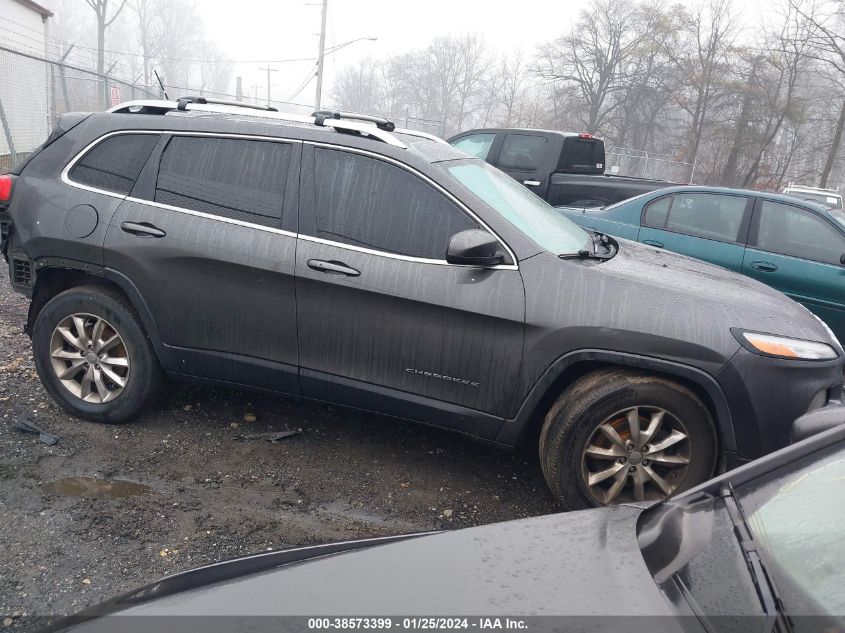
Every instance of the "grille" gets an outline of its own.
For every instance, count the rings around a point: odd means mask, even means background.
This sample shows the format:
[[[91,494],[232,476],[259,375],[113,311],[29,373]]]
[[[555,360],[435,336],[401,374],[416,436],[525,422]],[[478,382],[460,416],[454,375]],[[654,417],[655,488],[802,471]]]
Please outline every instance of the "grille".
[[[15,285],[22,286],[31,287],[32,283],[32,270],[31,263],[28,259],[18,258],[13,258],[13,277]]]

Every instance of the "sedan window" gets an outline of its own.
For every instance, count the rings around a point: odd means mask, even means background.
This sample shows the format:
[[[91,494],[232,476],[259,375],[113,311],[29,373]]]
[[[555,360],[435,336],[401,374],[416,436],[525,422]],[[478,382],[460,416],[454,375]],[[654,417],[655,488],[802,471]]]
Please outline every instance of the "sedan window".
[[[839,265],[841,256],[845,253],[845,237],[830,224],[809,211],[790,205],[763,199],[760,207],[757,236],[757,248],[769,252],[817,261],[830,264]]]
[[[644,220],[646,226],[703,238],[726,242],[739,242],[739,233],[742,226],[748,197],[718,194],[689,192],[676,194],[657,200],[647,208]]]

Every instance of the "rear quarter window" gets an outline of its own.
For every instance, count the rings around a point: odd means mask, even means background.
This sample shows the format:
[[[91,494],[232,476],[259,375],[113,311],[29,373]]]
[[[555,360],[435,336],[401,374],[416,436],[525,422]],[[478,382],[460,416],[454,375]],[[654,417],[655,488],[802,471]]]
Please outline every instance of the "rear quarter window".
[[[158,134],[119,134],[103,140],[87,152],[69,171],[68,177],[72,182],[105,191],[128,195],[132,189],[136,180],[159,138]]]

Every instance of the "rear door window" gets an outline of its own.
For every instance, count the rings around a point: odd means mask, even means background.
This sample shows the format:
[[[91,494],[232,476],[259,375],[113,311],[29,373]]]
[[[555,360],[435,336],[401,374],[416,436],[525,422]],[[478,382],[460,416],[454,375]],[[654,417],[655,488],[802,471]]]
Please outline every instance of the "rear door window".
[[[167,145],[161,159],[154,200],[159,203],[239,221],[274,227],[279,227],[283,204],[286,179],[291,153],[291,144],[282,142],[229,138],[175,136]]]
[[[758,213],[757,248],[764,251],[836,265],[840,265],[840,258],[845,252],[845,237],[836,230],[834,226],[809,211],[790,205],[762,199]]]
[[[520,134],[508,134],[503,144],[496,165],[501,168],[509,170],[531,172],[539,169],[548,144],[548,139],[543,136]]]
[[[743,225],[748,199],[747,197],[705,193],[680,193],[658,200],[647,207],[644,217],[644,224],[650,227],[707,239],[725,242],[740,242],[739,234]]]
[[[136,180],[159,138],[157,134],[118,134],[105,139],[85,154],[69,171],[68,178],[73,182],[106,191],[128,196]]]
[[[455,148],[479,159],[486,160],[496,135],[493,133],[482,133],[478,134],[474,134],[463,137],[451,143]]]
[[[418,177],[399,167],[377,159],[349,152],[317,148],[315,152],[315,212],[313,228],[303,227],[305,232],[319,238],[385,252],[420,258],[444,260],[450,238],[458,232],[479,227],[477,223],[440,192]]]

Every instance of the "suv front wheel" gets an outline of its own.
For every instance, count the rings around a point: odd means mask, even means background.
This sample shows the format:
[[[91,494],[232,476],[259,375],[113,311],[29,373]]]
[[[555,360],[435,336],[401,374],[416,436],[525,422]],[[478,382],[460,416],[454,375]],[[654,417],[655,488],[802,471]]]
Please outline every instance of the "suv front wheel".
[[[159,385],[161,374],[154,352],[132,307],[123,296],[108,289],[95,286],[83,286],[60,293],[45,305],[36,319],[32,338],[35,365],[42,382],[52,397],[70,414],[95,421],[111,423],[123,422],[136,414]]]
[[[662,378],[619,369],[595,371],[583,377],[561,395],[547,414],[540,437],[540,462],[546,481],[557,498],[570,509],[664,499],[705,481],[713,474],[716,455],[716,441],[710,414],[699,398],[684,386]]]

